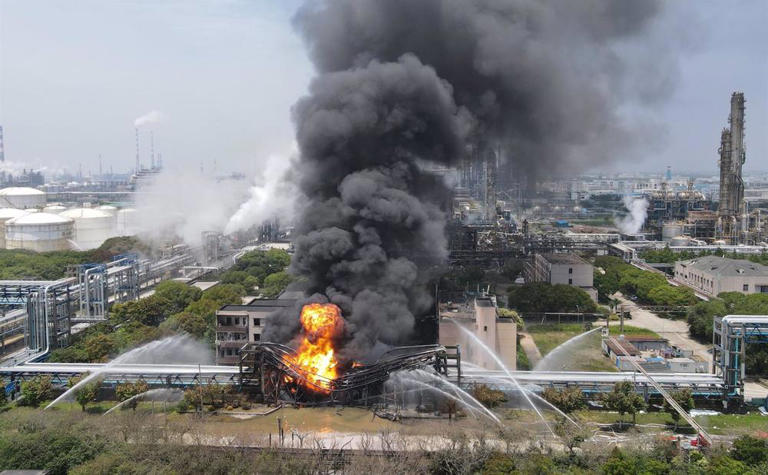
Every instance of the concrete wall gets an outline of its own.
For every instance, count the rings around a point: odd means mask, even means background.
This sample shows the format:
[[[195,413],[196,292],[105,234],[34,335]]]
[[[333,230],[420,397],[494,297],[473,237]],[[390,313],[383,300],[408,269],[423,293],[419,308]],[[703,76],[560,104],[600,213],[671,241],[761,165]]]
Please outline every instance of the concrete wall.
[[[695,289],[704,294],[710,296],[716,296],[722,292],[740,292],[746,294],[756,293],[760,292],[762,287],[768,290],[768,276],[720,276],[676,262],[674,272],[675,276],[675,280]],[[747,290],[743,290],[746,284]]]
[[[475,364],[488,369],[499,369],[495,360],[474,341],[457,327],[457,324],[467,329],[498,355],[507,368],[511,370],[516,369],[517,341],[517,331],[516,324],[512,321],[497,318],[496,307],[479,305],[475,302],[473,318],[441,317],[439,324],[439,343],[443,345],[460,345],[462,360]]]
[[[593,266],[588,264],[551,264],[550,269],[550,284],[566,284],[581,287],[593,287]]]

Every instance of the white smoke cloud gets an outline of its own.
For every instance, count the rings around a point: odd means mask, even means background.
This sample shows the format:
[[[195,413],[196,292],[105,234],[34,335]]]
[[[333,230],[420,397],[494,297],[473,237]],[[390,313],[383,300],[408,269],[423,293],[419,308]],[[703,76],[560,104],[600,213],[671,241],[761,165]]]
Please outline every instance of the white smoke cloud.
[[[623,218],[615,217],[614,223],[622,233],[629,234],[633,234],[639,232],[643,225],[647,216],[647,209],[650,203],[643,197],[639,197],[624,196],[623,203],[628,212]]]
[[[157,110],[153,110],[139,117],[134,121],[134,127],[138,128],[149,124],[158,123],[163,121],[167,118],[163,113]]]
[[[246,229],[270,219],[277,217],[290,219],[293,210],[294,200],[297,192],[293,183],[288,179],[287,174],[291,167],[291,163],[298,152],[296,144],[294,142],[289,158],[282,155],[273,155],[269,157],[260,175],[256,178],[256,183],[250,189],[250,196],[247,201],[243,202],[227,223],[224,229],[224,234],[229,234]]]
[[[226,180],[220,181],[211,176],[201,174],[198,170],[186,169],[172,171],[164,170],[149,183],[139,189],[136,198],[138,236],[150,242],[159,242],[176,237],[181,238],[187,245],[196,246],[201,243],[201,235],[205,230],[222,232],[229,218],[248,195],[248,183],[243,180]]]

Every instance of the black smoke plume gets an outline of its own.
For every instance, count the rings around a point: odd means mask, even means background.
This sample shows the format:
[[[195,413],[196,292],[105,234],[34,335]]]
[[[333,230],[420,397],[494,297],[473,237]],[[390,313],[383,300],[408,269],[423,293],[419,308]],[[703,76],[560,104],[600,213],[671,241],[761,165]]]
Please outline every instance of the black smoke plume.
[[[590,0],[331,0],[307,3],[295,16],[295,25],[303,35],[318,73],[305,97],[293,109],[300,151],[299,172],[303,202],[291,271],[307,279],[314,301],[327,299],[340,305],[347,320],[346,355],[360,357],[383,345],[400,345],[410,337],[416,317],[428,311],[433,301],[427,285],[446,258],[445,216],[440,206],[448,192],[444,185],[425,165],[453,165],[472,156],[477,143],[490,143],[501,149],[509,171],[536,179],[548,172],[576,169],[610,158],[633,142],[633,134],[616,110],[634,100],[653,101],[668,91],[666,73],[647,71],[648,80],[638,81],[632,77],[638,66],[621,57],[626,45],[645,34],[660,10],[658,1]],[[298,312],[271,319],[264,338],[288,342],[298,331]]]

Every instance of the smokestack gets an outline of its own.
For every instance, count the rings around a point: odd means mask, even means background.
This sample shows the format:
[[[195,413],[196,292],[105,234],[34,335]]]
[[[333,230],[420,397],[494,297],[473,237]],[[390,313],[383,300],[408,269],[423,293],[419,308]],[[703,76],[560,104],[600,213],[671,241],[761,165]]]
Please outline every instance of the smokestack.
[[[141,171],[140,157],[139,138],[139,131],[137,126],[135,129],[136,157],[135,169],[137,174]]]

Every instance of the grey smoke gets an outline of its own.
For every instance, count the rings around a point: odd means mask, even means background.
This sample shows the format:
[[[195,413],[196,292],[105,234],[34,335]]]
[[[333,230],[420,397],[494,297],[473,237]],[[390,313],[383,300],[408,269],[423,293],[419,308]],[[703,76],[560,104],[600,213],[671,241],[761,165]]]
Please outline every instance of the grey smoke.
[[[627,234],[635,234],[641,230],[647,216],[647,210],[649,203],[647,199],[643,197],[638,197],[624,196],[623,203],[628,212],[626,215],[620,218],[615,218],[614,222],[621,232]]]
[[[422,168],[423,163],[451,166],[483,154],[489,147],[501,149],[506,165],[500,180],[512,173],[529,178],[581,169],[631,150],[637,129],[618,111],[625,106],[656,101],[669,92],[665,79],[675,67],[646,72],[647,82],[628,77],[637,70],[629,56],[621,56],[626,47],[649,33],[660,10],[660,2],[590,1],[428,0],[330,0],[305,4],[295,16],[295,24],[305,39],[318,74],[293,111],[300,154],[298,176],[303,206],[299,213],[292,272],[306,278],[309,292],[316,301],[327,299],[340,305],[347,321],[346,354],[360,356],[382,346],[409,342],[417,319],[429,311],[433,301],[428,285],[447,258],[443,207],[449,193],[441,179]],[[288,312],[271,320],[264,338],[288,342],[298,331],[297,314]]]

